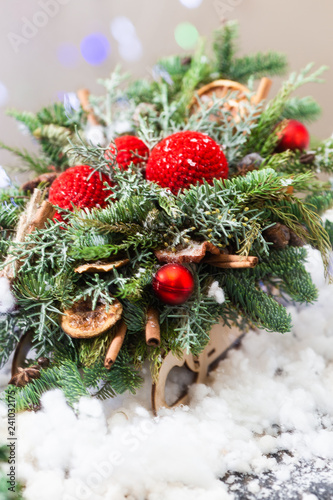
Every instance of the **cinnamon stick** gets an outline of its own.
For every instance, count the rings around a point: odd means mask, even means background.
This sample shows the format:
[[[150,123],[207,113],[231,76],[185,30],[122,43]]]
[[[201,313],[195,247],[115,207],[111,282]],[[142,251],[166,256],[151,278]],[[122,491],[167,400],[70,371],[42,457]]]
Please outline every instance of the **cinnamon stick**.
[[[261,79],[256,95],[254,96],[252,100],[253,104],[259,104],[261,101],[266,99],[269,93],[272,84],[272,80],[268,78],[265,77]]]
[[[90,124],[95,126],[100,124],[99,123],[91,107],[89,100],[90,91],[88,89],[82,88],[77,91],[77,95],[83,109],[87,114],[87,119]]]
[[[256,266],[256,264],[252,262],[246,261],[241,262],[240,260],[240,262],[220,263],[209,263],[212,265],[219,268],[230,269],[241,269],[252,268]]]
[[[220,268],[232,269],[251,268],[256,266],[258,262],[258,258],[254,256],[241,256],[235,255],[219,254],[221,255],[216,255],[205,258],[204,262],[205,262]]]
[[[158,311],[152,308],[149,308],[147,314],[147,320],[145,333],[146,341],[147,346],[160,346],[160,333],[159,316]]]
[[[127,326],[123,320],[122,320],[119,327],[117,332],[110,345],[106,354],[104,364],[105,368],[109,370],[115,362],[124,341],[127,330]]]

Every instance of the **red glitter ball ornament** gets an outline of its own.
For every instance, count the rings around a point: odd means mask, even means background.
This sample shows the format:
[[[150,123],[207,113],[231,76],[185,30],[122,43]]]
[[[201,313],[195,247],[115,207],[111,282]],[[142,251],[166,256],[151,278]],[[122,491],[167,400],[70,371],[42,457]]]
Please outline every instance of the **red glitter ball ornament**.
[[[208,136],[198,132],[188,131],[184,131],[170,135],[157,144],[152,151],[147,164],[146,173],[146,179],[157,183],[163,187],[168,188],[175,194],[191,185],[195,185],[197,182],[201,183],[205,180],[211,184],[214,179],[225,179],[228,175],[228,164],[225,156],[220,146],[212,139]]]
[[[73,211],[73,206],[80,208],[90,208],[99,207],[104,208],[106,205],[106,199],[111,193],[105,190],[104,182],[106,182],[111,186],[115,185],[105,174],[101,174],[94,170],[89,165],[81,165],[69,168],[58,177],[52,184],[49,193],[49,201],[53,204],[65,209]],[[63,220],[61,215],[58,211],[54,217],[59,220]]]
[[[153,283],[153,288],[156,295],[163,303],[171,305],[178,305],[182,304],[188,300],[194,290],[194,279],[192,273],[184,266],[180,264],[174,264],[170,263],[161,267],[154,276]]]
[[[135,136],[129,135],[126,135],[118,137],[114,140],[115,145],[111,143],[109,146],[109,150],[105,153],[105,158],[112,160],[111,154],[114,156],[117,152],[116,160],[119,167],[124,170],[127,170],[128,166],[132,163],[135,165],[146,164],[149,154],[149,150],[145,143],[142,140]]]
[[[276,148],[276,152],[283,152],[287,150],[305,150],[309,147],[310,139],[309,133],[306,127],[300,122],[296,120],[289,120],[284,128],[279,132],[278,131],[279,142]]]

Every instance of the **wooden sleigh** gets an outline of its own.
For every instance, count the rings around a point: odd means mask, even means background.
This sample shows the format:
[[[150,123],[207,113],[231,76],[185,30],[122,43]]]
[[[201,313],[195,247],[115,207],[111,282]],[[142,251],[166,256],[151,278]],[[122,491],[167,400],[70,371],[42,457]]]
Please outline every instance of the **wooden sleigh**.
[[[185,368],[193,374],[193,384],[201,384],[206,383],[210,372],[215,369],[222,360],[226,357],[229,350],[238,346],[244,334],[240,332],[237,328],[229,328],[220,323],[211,329],[209,342],[203,352],[198,356],[194,356],[185,352],[183,353],[183,357],[180,359],[176,357],[170,352],[165,357],[159,370],[157,383],[152,384],[151,399],[151,405],[155,416],[160,408],[174,408],[181,405],[189,405],[190,399],[188,387],[184,388],[180,396],[173,402],[167,401],[167,382],[171,373],[174,368]]]
[[[236,327],[230,328],[221,323],[214,326],[210,333],[210,340],[203,352],[198,357],[184,352],[181,359],[175,356],[170,351],[165,357],[159,369],[157,382],[152,383],[151,394],[151,405],[153,413],[156,415],[161,408],[166,408],[171,409],[183,405],[190,404],[189,387],[180,388],[180,396],[174,401],[170,402],[168,396],[167,382],[170,375],[175,368],[184,368],[193,375],[191,382],[193,384],[199,384],[206,383],[210,372],[215,369],[231,349],[239,346],[241,339],[244,335]],[[21,339],[15,351],[13,359],[11,372],[13,377],[17,373],[19,368],[25,367],[26,360],[29,352],[32,346],[32,335],[28,332]]]

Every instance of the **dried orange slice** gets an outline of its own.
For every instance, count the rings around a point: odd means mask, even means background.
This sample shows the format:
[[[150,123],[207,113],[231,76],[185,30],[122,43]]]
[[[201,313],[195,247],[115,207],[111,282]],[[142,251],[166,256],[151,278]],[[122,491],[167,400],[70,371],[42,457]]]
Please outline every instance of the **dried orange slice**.
[[[224,103],[223,108],[231,114],[237,122],[243,118],[247,110],[243,106],[248,100],[249,89],[240,83],[229,80],[216,80],[204,86],[195,92],[199,99],[199,103],[195,97],[191,104],[191,113],[196,112],[200,106],[200,102],[203,104],[207,104],[209,108],[213,105],[213,97],[214,95],[217,99],[226,98],[228,94],[231,94],[233,98]],[[219,116],[214,118],[218,120]]]
[[[93,311],[91,299],[82,300],[77,301],[70,309],[65,310],[60,321],[62,330],[73,338],[81,338],[83,339],[95,337],[109,330],[121,317],[123,308],[120,302],[115,299],[112,305],[99,302]]]

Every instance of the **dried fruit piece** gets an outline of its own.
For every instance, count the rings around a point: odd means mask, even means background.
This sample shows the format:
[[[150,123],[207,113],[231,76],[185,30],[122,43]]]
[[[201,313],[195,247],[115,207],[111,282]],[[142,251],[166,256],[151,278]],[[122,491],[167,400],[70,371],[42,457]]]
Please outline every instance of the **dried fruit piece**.
[[[71,309],[65,310],[63,315],[61,315],[61,327],[68,335],[74,338],[90,338],[95,337],[109,330],[121,317],[123,309],[121,303],[115,299],[112,305],[99,302],[93,311],[91,299],[81,299],[74,304]]]
[[[220,255],[220,249],[208,241],[202,242],[191,241],[189,245],[185,248],[174,252],[171,250],[154,250],[155,255],[159,262],[176,263],[185,263],[192,262],[199,263],[205,256],[207,252],[214,255]]]
[[[101,261],[97,261],[92,263],[88,263],[75,268],[75,272],[80,274],[84,273],[107,272],[108,272],[115,268],[119,268],[129,263],[129,259],[121,259],[123,260],[119,260],[111,262]]]

